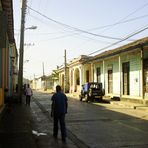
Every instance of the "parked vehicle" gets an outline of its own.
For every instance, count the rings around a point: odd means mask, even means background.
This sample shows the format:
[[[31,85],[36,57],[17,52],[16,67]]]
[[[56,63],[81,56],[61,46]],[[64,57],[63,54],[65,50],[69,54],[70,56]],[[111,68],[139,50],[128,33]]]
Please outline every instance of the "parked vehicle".
[[[99,100],[97,101],[102,101],[102,97],[103,97],[105,93],[103,88],[102,87],[102,83],[94,82],[88,82],[90,83],[83,84],[82,87],[81,94],[79,95],[80,99],[81,102],[85,97],[85,99],[87,102],[90,101]]]

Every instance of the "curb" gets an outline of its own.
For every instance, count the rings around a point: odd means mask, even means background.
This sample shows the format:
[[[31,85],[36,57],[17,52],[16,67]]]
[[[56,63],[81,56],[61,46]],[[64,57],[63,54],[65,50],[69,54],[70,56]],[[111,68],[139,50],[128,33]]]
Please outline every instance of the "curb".
[[[127,103],[118,101],[119,102],[114,101],[116,102],[112,101],[110,101],[110,104],[117,105],[123,107],[129,108],[133,109],[142,110],[148,111],[148,105],[138,104]]]

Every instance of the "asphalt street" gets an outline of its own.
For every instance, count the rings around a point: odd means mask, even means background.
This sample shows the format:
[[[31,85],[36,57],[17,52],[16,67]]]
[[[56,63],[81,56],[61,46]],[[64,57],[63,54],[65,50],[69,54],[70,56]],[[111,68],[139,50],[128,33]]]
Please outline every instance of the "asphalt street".
[[[148,138],[148,110],[136,110],[132,108],[112,104],[102,103],[91,103],[81,102],[77,100],[72,98],[68,98],[68,113],[66,116],[66,121],[68,136],[68,144],[70,148],[76,147],[80,147],[84,148],[88,147],[93,148],[114,148],[123,147],[140,148],[144,148],[148,147],[148,142],[147,138]],[[45,134],[52,135],[52,118],[50,117],[51,103],[51,94],[39,92],[34,92],[33,99],[31,103],[31,107],[34,121],[33,121],[36,128],[34,130]],[[42,144],[41,139],[38,139],[38,144]],[[59,134],[59,140],[60,138],[60,132]]]

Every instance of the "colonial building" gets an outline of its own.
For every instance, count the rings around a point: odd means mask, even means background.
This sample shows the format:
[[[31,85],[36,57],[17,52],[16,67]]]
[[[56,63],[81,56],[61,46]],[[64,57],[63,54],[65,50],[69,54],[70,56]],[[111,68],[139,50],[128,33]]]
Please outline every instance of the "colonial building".
[[[68,89],[70,93],[78,92],[78,94],[81,90],[81,85],[87,82],[102,82],[103,86],[105,90],[105,95],[111,97],[118,97],[121,99],[128,99],[140,102],[144,102],[148,100],[148,37],[141,39],[115,49],[109,50],[101,53],[93,57],[85,56],[87,55],[82,55],[79,57],[74,59],[68,63],[67,64],[67,72],[68,78],[66,82],[68,86]],[[59,77],[59,83],[63,88],[65,84],[65,82],[64,78],[65,78],[64,66],[62,66],[58,69]]]
[[[94,81],[97,82],[102,82],[105,90],[105,95],[109,96],[114,97],[114,96],[126,99],[132,99],[137,100],[142,102],[146,99],[148,99],[148,37],[141,39],[121,47],[111,50],[102,53],[97,55],[90,61],[94,66]]]
[[[84,62],[90,59],[91,57],[84,55],[83,55],[79,56],[79,57],[72,60],[68,63],[67,62],[66,71],[66,82],[65,79],[65,67],[63,65],[59,67],[56,71],[59,75],[59,83],[62,87],[64,91],[64,86],[66,86],[66,92],[71,92],[69,93],[78,92],[78,94],[81,90],[81,85],[84,83],[92,81],[92,78],[93,76],[91,68],[92,68],[90,63],[88,63],[84,65]]]
[[[18,57],[17,50],[15,44],[14,36],[13,19],[13,9],[12,0],[0,0],[0,107],[3,106],[4,102],[4,98],[9,97],[10,97],[13,95],[13,91],[16,84],[17,64],[17,55]]]
[[[93,80],[93,76],[92,71],[94,71],[90,68],[92,68],[90,63],[89,62],[85,64],[84,63],[84,62],[89,60],[91,57],[84,55],[83,55],[79,56],[80,57],[74,59],[68,63],[69,67],[69,76],[70,92],[79,92],[81,91],[81,87],[83,83],[89,82]]]
[[[36,78],[34,78],[34,79],[30,81],[31,88],[37,90],[49,91],[51,92],[55,91],[56,85],[60,84],[59,83],[59,79],[57,74],[54,70],[51,75],[46,76],[46,75]]]
[[[46,90],[47,89],[47,85],[46,76],[40,76],[42,77],[35,78],[30,82],[31,88],[37,90]]]
[[[68,92],[69,92],[69,67],[67,63],[65,68],[62,64],[61,66],[56,69],[58,70],[55,70],[59,77],[59,84],[61,87],[63,91]]]

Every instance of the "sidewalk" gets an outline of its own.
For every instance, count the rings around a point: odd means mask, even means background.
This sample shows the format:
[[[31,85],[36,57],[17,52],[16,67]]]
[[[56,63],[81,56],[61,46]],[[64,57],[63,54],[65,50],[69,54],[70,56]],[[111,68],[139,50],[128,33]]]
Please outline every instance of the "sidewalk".
[[[117,101],[113,100],[109,98],[104,98],[104,101],[109,102],[110,106],[111,105],[119,106],[125,108],[130,108],[138,110],[143,110],[148,111],[148,104],[132,103],[134,102],[128,101],[121,101],[123,100]],[[76,93],[71,94],[70,93],[66,94],[67,96],[78,100],[79,100],[79,95],[80,94]]]
[[[115,105],[122,107],[125,107],[134,109],[139,110],[143,110],[148,111],[148,105],[146,104],[135,103],[128,101],[110,101],[110,104]]]
[[[47,147],[54,148],[76,148],[75,144],[74,144],[68,139],[67,138],[67,143],[62,143],[62,141],[55,140],[51,134],[37,133],[35,132],[38,132],[33,130],[36,129],[36,128],[33,122],[34,122],[33,116],[32,115],[32,111],[31,107],[25,105],[24,100],[25,102],[25,98],[23,98],[22,104],[18,103],[16,100],[6,105],[5,106],[3,110],[0,114],[1,118],[0,119],[0,148],[49,148]]]
[[[35,143],[32,135],[31,124],[31,119],[30,108],[25,106],[24,104],[15,103],[11,103],[6,105],[2,113],[0,121],[0,148],[36,148],[36,144]]]

